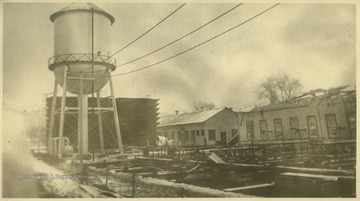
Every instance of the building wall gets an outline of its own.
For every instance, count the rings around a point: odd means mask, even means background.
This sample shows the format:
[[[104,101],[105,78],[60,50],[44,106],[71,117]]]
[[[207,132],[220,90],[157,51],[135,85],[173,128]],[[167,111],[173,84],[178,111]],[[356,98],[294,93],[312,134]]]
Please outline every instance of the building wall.
[[[321,128],[323,132],[325,138],[347,138],[352,137],[351,134],[347,117],[344,104],[343,99],[339,97],[340,98],[335,98],[322,101],[320,105],[319,103],[318,109],[320,117],[321,124]],[[332,128],[331,129],[331,125],[329,129],[326,119],[327,114],[328,115],[335,115],[336,124],[335,125],[337,126],[336,133],[335,132],[331,132]],[[354,110],[356,109],[355,107]]]
[[[311,106],[264,111],[246,112],[240,112],[239,115],[240,139],[241,142],[246,141],[251,141],[248,136],[247,125],[247,121],[253,121],[254,140],[274,140],[291,139],[320,138],[332,139],[337,138],[347,138],[352,137],[349,126],[348,119],[345,112],[345,107],[341,98],[333,98],[335,99],[324,100],[313,103]],[[277,138],[275,134],[275,122],[279,121],[281,119],[283,138]],[[267,131],[265,135],[260,129],[260,121],[262,120],[267,122]],[[309,125],[312,117],[316,120],[317,130],[317,135],[314,135],[314,131],[313,127]],[[298,126],[291,126],[290,118],[298,118]],[[327,116],[331,116],[332,121],[327,120]]]
[[[158,130],[158,135],[164,136],[168,138],[169,139],[174,139],[174,142],[176,146],[180,146],[185,145],[185,146],[194,145],[203,145],[205,144],[203,135],[200,134],[204,131],[205,133],[203,123],[196,123],[194,124],[179,125],[169,126],[159,127]],[[195,140],[192,140],[191,135],[192,132],[195,132]],[[188,139],[186,136],[188,132]],[[199,135],[196,134],[199,133]]]
[[[307,116],[313,116],[317,117],[316,112],[312,108],[304,107],[299,108],[295,108],[278,110],[259,112],[239,113],[240,137],[240,141],[249,141],[247,133],[247,121],[253,121],[254,136],[254,140],[266,140],[266,134],[268,140],[275,140],[277,139],[282,140],[282,138],[277,138],[275,134],[275,119],[280,119],[282,124],[282,131],[284,140],[285,139],[308,138],[309,136],[307,129]],[[292,118],[294,117],[298,119],[298,126],[300,134],[296,134],[290,126],[290,117]],[[267,132],[262,137],[260,130],[260,120],[265,120],[267,123]],[[319,122],[318,117],[315,121]]]
[[[163,126],[158,128],[158,134],[164,136],[168,137],[168,139],[174,139],[171,134],[174,133],[175,135],[175,145],[183,145],[187,146],[192,145],[218,145],[223,144],[221,141],[221,132],[224,132],[226,136],[226,141],[229,141],[231,139],[233,130],[238,131],[238,114],[229,109],[224,109],[212,117],[207,120],[203,123],[198,123],[188,124],[169,126]],[[209,130],[214,130],[215,134],[215,139],[211,139],[210,134],[212,131],[209,132]],[[190,136],[195,134],[194,139]],[[190,135],[187,139],[187,132]]]
[[[356,93],[350,93],[342,97],[344,105],[345,111],[346,116],[350,131],[350,136],[353,138],[357,137],[356,136]]]
[[[229,109],[225,109],[209,119],[204,123],[205,131],[205,135],[207,138],[209,146],[210,145],[224,145],[230,140],[233,135],[233,133],[238,133],[239,128],[238,127],[238,117],[237,113]],[[215,140],[211,140],[209,136],[209,130],[215,130]],[[222,142],[221,137],[221,133],[225,133],[226,137],[225,142]],[[232,130],[237,130],[235,131]]]

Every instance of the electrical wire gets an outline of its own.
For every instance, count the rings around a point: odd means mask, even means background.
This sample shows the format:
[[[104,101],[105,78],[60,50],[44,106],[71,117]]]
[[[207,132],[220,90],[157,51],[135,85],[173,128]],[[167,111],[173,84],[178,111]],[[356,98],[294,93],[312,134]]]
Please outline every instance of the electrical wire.
[[[228,32],[229,32],[254,19],[267,12],[280,4],[281,3],[278,3],[276,4],[248,19],[238,24],[231,28],[224,31],[217,35],[190,48],[174,55],[172,56],[157,62],[143,67],[141,68],[130,71],[123,73],[113,75],[109,75],[113,77],[125,75],[140,71],[157,65],[172,59],[183,54],[192,50],[209,42]],[[108,76],[97,76],[93,78],[110,77]],[[181,7],[185,5],[184,3],[183,5],[179,7],[176,11],[180,9]],[[175,12],[174,10],[173,14]],[[87,87],[90,85],[86,86]]]
[[[111,76],[113,77],[125,75],[140,71],[157,65],[181,55],[194,49],[213,40],[226,33],[231,31],[252,20],[258,17],[272,9],[279,5],[281,3],[278,3],[268,8],[252,17],[229,29],[209,39],[190,48],[174,55],[172,56],[157,62],[134,70],[123,73],[112,75]]]
[[[159,51],[169,46],[194,33],[206,26],[210,24],[220,18],[232,11],[244,3],[240,3],[220,15],[206,23],[192,31],[173,41],[151,52],[142,56],[124,63],[117,65],[117,67],[123,66],[139,60],[150,55]]]
[[[115,55],[131,45],[132,44],[134,43],[148,33],[163,22],[179,10],[184,6],[185,6],[186,3],[183,4],[167,16],[159,22],[156,24],[151,28],[137,38],[119,50],[111,55],[110,57],[114,56]]]
[[[186,4],[185,2],[184,4],[183,4],[167,16],[151,28],[134,40],[127,45],[122,48],[110,56],[109,57],[109,58],[113,56],[126,48],[141,38],[163,22],[176,12]],[[89,67],[77,72],[69,74],[70,75],[76,74],[78,73],[82,73],[82,72],[92,68],[92,66]],[[85,72],[88,73],[93,73],[91,72]]]

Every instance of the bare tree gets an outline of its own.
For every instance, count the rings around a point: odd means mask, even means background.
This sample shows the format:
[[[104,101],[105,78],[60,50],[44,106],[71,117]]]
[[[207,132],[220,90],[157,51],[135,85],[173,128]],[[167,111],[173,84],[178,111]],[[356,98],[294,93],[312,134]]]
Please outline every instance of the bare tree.
[[[301,94],[301,90],[302,86],[299,80],[297,79],[290,78],[287,74],[276,74],[278,75],[273,75],[267,78],[266,80],[259,84],[256,91],[257,97],[260,100],[266,101],[272,104],[277,103],[284,102],[293,98]]]
[[[194,109],[197,111],[210,110],[215,108],[217,106],[213,103],[202,101],[196,101],[198,102],[194,102],[193,105]]]

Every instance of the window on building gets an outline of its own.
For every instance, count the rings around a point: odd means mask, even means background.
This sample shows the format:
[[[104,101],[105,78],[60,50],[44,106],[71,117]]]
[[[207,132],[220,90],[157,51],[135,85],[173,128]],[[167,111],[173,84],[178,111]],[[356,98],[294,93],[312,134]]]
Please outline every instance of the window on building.
[[[199,136],[200,134],[200,130],[196,130],[196,136]]]
[[[204,136],[204,130],[201,130],[201,136]]]
[[[182,137],[183,139],[182,132],[181,131],[177,131],[177,135],[178,141],[181,141],[182,143]]]
[[[292,137],[296,138],[300,137],[299,125],[298,118],[299,117],[291,117],[289,118],[290,126],[290,130]]]
[[[356,137],[356,114],[350,114],[350,116],[349,114],[347,118],[348,120],[351,133],[351,137]]]
[[[317,123],[316,116],[307,116],[308,131],[310,138],[317,138],[318,136],[318,132]]]
[[[193,142],[195,141],[195,132],[192,132],[190,136],[190,141]]]
[[[290,123],[290,127],[294,128],[298,128],[299,127],[298,118],[299,117],[290,117],[289,119]]]
[[[260,129],[261,139],[267,140],[268,138],[268,134],[267,129],[268,131],[267,122],[266,120],[261,120],[259,121]]]
[[[188,141],[189,141],[189,131],[185,131],[185,140]],[[192,130],[191,132],[193,132]]]
[[[195,135],[196,131],[195,130],[191,130],[191,135]]]
[[[254,138],[254,132],[253,121],[246,121],[247,139],[248,138],[249,140],[253,140]]]
[[[231,132],[231,137],[234,137],[237,133],[238,135],[238,129],[232,129]]]
[[[337,125],[336,116],[335,114],[328,114],[324,117],[326,117],[327,128],[329,136],[329,137],[334,138],[338,137],[339,134],[338,133]]]
[[[175,139],[175,131],[171,131],[171,139]]]
[[[195,133],[196,131],[195,130],[191,130],[190,137],[190,141],[194,141],[192,139],[193,134],[195,137]]]
[[[283,138],[283,134],[282,121],[279,117],[278,119],[274,119],[274,121],[275,135],[276,139],[281,139]]]
[[[215,130],[208,130],[209,136],[209,141],[215,141],[216,139],[216,134]]]

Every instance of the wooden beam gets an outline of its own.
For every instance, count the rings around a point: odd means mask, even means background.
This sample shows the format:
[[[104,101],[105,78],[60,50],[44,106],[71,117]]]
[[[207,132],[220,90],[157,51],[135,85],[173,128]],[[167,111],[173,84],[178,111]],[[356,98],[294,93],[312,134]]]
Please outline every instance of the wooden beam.
[[[94,110],[98,110],[102,111],[106,110],[107,111],[113,111],[113,108],[105,107],[94,107]],[[66,107],[65,111],[66,110],[67,111],[71,110],[75,110],[76,111],[80,109],[77,107]],[[88,108],[88,110],[92,110],[92,108]]]
[[[74,80],[96,80],[93,78],[87,78],[81,77],[83,78],[77,77],[67,77],[67,79]]]
[[[236,191],[246,190],[253,189],[257,189],[261,188],[270,187],[275,185],[275,182],[270,182],[272,183],[267,183],[254,185],[248,186],[239,187],[231,188],[223,189],[223,191],[231,192]]]
[[[298,171],[304,173],[302,172],[313,173],[330,174],[334,173],[343,174],[354,174],[350,171],[345,170],[331,169],[313,168],[304,168],[298,167],[280,166],[275,166],[274,168],[279,170],[292,171]]]
[[[282,176],[298,177],[305,178],[318,179],[330,181],[336,181],[340,178],[337,176],[323,175],[315,174],[299,173],[290,172],[287,172],[279,174]]]

